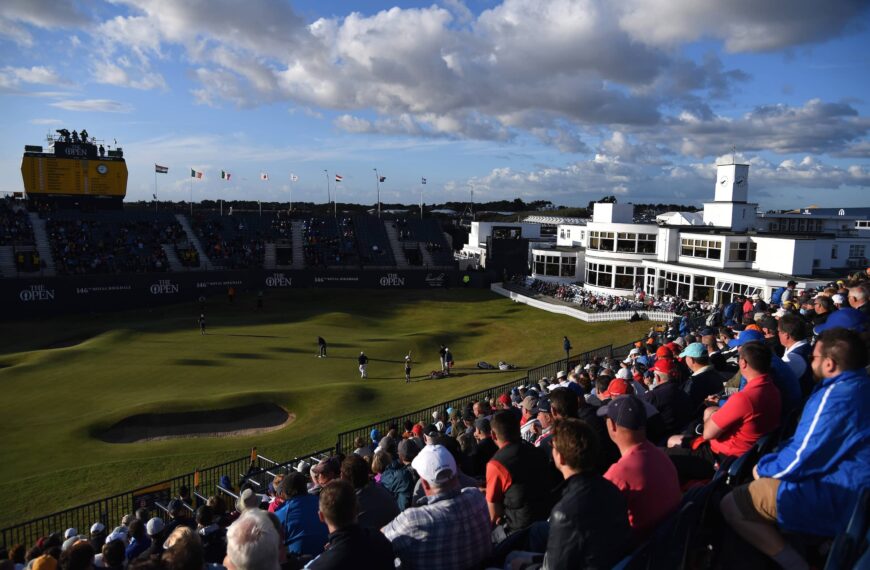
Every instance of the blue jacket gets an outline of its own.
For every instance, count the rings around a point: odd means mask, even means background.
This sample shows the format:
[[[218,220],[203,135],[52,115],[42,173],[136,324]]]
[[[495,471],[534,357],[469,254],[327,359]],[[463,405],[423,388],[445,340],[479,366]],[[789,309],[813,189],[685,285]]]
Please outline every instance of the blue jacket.
[[[306,494],[295,496],[285,502],[275,513],[282,525],[284,532],[284,543],[289,553],[307,555],[318,555],[323,551],[328,539],[328,530],[325,524],[320,521],[318,516],[319,504],[319,496]]]
[[[864,370],[846,371],[836,377],[823,380],[807,401],[794,436],[783,443],[779,451],[761,458],[757,468],[760,476],[775,478],[781,481],[777,495],[777,520],[784,530],[831,537],[844,531],[862,488],[870,485],[870,378]]]
[[[410,467],[403,464],[396,458],[386,469],[381,476],[381,484],[395,496],[400,512],[411,506],[411,500],[416,482],[414,474]]]

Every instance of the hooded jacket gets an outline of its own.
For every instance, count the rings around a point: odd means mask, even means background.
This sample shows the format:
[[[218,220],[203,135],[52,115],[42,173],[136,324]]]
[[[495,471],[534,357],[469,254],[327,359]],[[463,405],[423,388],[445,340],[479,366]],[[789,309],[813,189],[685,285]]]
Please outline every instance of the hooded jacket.
[[[864,370],[851,370],[832,378],[824,379],[808,399],[793,437],[785,442],[779,451],[760,458],[757,468],[760,476],[774,478],[781,481],[777,494],[777,522],[787,531],[832,537],[844,531],[862,488],[870,485],[870,378]]]

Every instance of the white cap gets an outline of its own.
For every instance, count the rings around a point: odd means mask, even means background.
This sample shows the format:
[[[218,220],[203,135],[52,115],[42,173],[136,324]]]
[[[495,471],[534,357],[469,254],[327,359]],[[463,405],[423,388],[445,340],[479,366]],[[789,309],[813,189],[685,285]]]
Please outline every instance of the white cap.
[[[236,503],[236,507],[237,511],[242,512],[249,509],[255,509],[259,507],[261,501],[259,496],[251,489],[247,488],[240,495]]]
[[[835,294],[832,296],[832,300],[834,304],[841,305],[845,303],[845,297],[841,294]]]
[[[78,532],[76,528],[72,527],[66,530],[64,534],[64,538],[67,539],[74,537],[78,535]]]
[[[431,484],[439,484],[444,483],[455,477],[458,471],[454,457],[444,446],[435,444],[436,445],[426,445],[418,454],[411,463],[411,467],[417,472],[419,476]]]
[[[625,380],[630,380],[632,379],[632,375],[629,369],[627,368],[622,368],[617,372],[616,376],[617,378]]]
[[[563,378],[567,376],[567,373],[563,370],[561,370],[557,372],[556,377],[557,380]]]
[[[98,522],[96,523],[95,523],[91,526],[90,531],[93,534],[102,532],[105,530],[105,526],[102,522]]]
[[[682,337],[678,336],[673,342],[678,345],[682,347],[685,347],[685,341]]]
[[[146,527],[146,531],[149,536],[155,536],[162,532],[165,527],[165,524],[162,518],[154,517],[147,522]]]

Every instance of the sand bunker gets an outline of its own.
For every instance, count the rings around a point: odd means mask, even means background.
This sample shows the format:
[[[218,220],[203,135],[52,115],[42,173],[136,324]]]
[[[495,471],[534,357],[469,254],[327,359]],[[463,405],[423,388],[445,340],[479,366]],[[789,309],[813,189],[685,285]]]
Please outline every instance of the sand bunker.
[[[140,414],[123,419],[98,435],[100,440],[110,443],[130,443],[177,438],[253,435],[280,429],[295,420],[295,416],[276,404],[264,403],[226,409],[171,413]]]

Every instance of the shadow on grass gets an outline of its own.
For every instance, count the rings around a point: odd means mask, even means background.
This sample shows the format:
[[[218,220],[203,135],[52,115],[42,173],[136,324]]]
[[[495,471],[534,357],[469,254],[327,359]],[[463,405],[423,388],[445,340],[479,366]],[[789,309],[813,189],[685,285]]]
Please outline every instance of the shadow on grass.
[[[275,339],[282,338],[286,338],[286,337],[274,335],[260,335],[252,334],[230,333],[208,333],[212,336],[242,337],[255,338],[270,338]]]
[[[221,364],[218,360],[203,359],[185,358],[181,358],[173,361],[174,364],[185,366],[220,366]]]
[[[272,352],[284,353],[289,354],[300,354],[313,353],[316,357],[318,353],[317,351],[310,351],[298,348],[292,347],[267,347],[265,350]]]
[[[268,355],[259,353],[251,353],[231,352],[226,353],[222,353],[218,356],[229,358],[247,360],[252,360],[271,359],[272,357]]]

